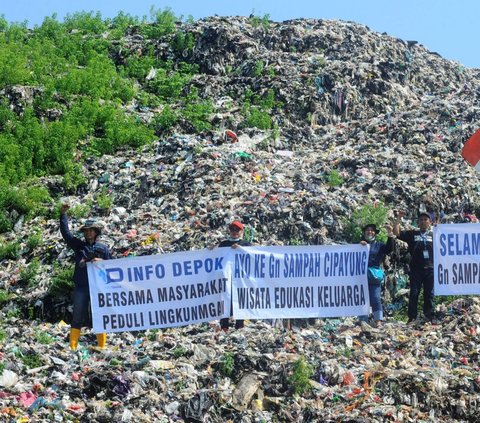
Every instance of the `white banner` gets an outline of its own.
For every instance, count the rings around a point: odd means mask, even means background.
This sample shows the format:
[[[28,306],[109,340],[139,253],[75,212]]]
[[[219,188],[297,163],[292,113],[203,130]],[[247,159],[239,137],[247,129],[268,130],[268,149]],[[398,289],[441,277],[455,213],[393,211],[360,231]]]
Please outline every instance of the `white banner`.
[[[89,280],[94,333],[128,331],[179,326],[216,320],[230,315],[232,292],[233,285],[233,314],[235,318],[261,319],[299,317],[332,317],[364,315],[369,313],[368,285],[366,277],[369,247],[358,245],[324,246],[223,248],[152,256],[145,256],[88,263],[87,267]]]
[[[130,331],[179,326],[216,320],[230,315],[231,281],[230,269],[224,254],[231,249],[219,248],[214,250],[205,250],[92,262],[87,265],[92,309],[93,329],[94,333]]]
[[[353,316],[369,314],[369,302],[367,272],[369,246],[353,245],[294,246],[248,247],[235,249],[232,260],[233,313],[236,318],[245,319],[252,319]]]
[[[476,295],[480,294],[480,224],[464,223],[466,224],[439,224],[434,229],[434,289],[435,295]]]

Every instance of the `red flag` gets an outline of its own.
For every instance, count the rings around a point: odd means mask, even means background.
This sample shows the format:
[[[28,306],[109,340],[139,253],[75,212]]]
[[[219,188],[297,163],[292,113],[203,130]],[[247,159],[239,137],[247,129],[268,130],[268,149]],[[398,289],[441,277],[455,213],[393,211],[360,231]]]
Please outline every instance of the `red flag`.
[[[462,155],[466,161],[476,168],[476,170],[480,171],[480,128],[466,141],[462,150]]]

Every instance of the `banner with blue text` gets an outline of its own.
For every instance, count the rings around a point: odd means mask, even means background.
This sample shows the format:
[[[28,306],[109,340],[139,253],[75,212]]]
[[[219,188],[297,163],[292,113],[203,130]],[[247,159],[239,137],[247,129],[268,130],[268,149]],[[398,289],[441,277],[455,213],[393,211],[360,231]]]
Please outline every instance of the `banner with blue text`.
[[[225,257],[225,247],[212,250],[206,250],[101,261],[88,263],[87,268],[90,287],[93,327],[94,332],[110,332],[131,331],[180,326],[219,319],[230,315],[231,281],[230,268]]]
[[[236,318],[245,319],[335,317],[365,315],[369,314],[369,299],[366,273],[367,271],[369,247],[360,245],[349,245],[245,247],[234,249],[232,261],[232,277],[233,313]]]
[[[460,224],[439,224],[434,229],[434,292],[436,296],[447,295],[476,295],[480,294],[480,224],[472,223],[464,223]]]
[[[368,314],[369,307],[367,279],[368,246],[355,245],[246,247],[248,248],[223,248],[93,262],[87,265],[89,280],[94,332],[116,332],[180,326],[216,320],[229,316],[233,298],[233,314],[235,318],[262,319],[296,317],[336,317]]]

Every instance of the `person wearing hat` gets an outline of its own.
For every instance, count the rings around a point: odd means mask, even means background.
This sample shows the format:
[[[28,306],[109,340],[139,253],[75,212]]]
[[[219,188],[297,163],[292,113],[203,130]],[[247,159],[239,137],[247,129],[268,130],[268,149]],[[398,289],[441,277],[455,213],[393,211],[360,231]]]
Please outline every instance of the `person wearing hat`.
[[[382,283],[384,279],[384,272],[381,266],[385,256],[391,253],[394,247],[394,238],[392,230],[392,226],[388,225],[385,226],[388,238],[386,243],[375,240],[378,233],[377,225],[369,223],[362,228],[362,234],[361,244],[370,246],[368,262],[368,287],[370,304],[372,308],[372,312],[375,324],[375,326],[379,327],[383,318],[383,311],[381,299],[381,293]],[[367,321],[369,316],[365,315],[359,317],[360,321]]]
[[[84,240],[74,236],[69,229],[67,213],[69,205],[64,203],[61,208],[60,221],[60,230],[63,238],[69,247],[74,251],[75,266],[73,278],[74,283],[73,304],[73,313],[70,334],[70,347],[73,351],[77,349],[81,328],[84,326],[88,316],[90,303],[90,296],[87,269],[87,262],[104,260],[113,258],[107,245],[96,241],[102,230],[102,225],[94,220],[87,220],[80,230],[84,236]],[[102,349],[106,347],[106,333],[100,333],[96,335],[98,347]]]
[[[239,246],[250,246],[251,244],[243,239],[244,225],[240,221],[236,220],[230,223],[228,227],[229,233],[229,237],[219,243],[218,247],[227,247],[236,248]],[[220,326],[223,331],[228,331],[229,327],[229,318],[224,318],[220,320]],[[244,327],[244,320],[236,320],[235,325],[235,329],[240,329]],[[233,314],[233,308],[231,305],[231,317]]]
[[[398,211],[394,225],[393,232],[399,239],[407,243],[410,256],[410,271],[409,275],[410,285],[408,312],[408,323],[414,322],[417,318],[418,301],[422,286],[424,291],[424,299],[423,310],[425,318],[431,321],[434,319],[434,278],[433,247],[432,216],[426,212],[419,213],[417,220],[418,228],[413,230],[401,231],[400,226],[401,218],[406,214],[402,211]]]

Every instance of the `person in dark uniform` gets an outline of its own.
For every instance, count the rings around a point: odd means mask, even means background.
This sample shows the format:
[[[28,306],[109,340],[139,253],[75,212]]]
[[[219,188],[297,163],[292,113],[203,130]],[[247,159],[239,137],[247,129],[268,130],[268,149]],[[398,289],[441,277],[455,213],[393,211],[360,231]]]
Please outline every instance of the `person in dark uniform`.
[[[425,318],[431,321],[434,320],[434,278],[433,245],[432,218],[428,212],[421,212],[418,216],[417,220],[418,228],[413,230],[403,231],[400,230],[400,224],[401,218],[406,214],[400,210],[394,223],[393,232],[399,239],[407,243],[409,252],[411,257],[409,278],[410,280],[410,287],[408,311],[408,322],[411,323],[417,319],[418,300],[422,287],[424,291],[424,299],[423,310]]]
[[[96,241],[101,232],[103,226],[94,220],[87,220],[80,230],[84,236],[84,240],[76,237],[72,234],[69,228],[67,213],[69,205],[64,203],[61,208],[60,223],[60,230],[63,238],[69,247],[74,251],[75,266],[73,278],[74,283],[73,304],[73,313],[70,334],[70,347],[73,351],[77,349],[81,328],[84,326],[87,319],[90,307],[90,295],[87,268],[87,262],[93,262],[103,260],[111,259],[112,255],[107,245]],[[106,345],[106,333],[99,333],[97,336],[97,343],[99,348],[103,349]]]
[[[229,233],[229,238],[224,240],[219,243],[218,247],[227,247],[236,248],[239,246],[250,246],[251,244],[243,239],[244,225],[240,221],[236,220],[230,223],[228,227]],[[229,318],[222,318],[220,321],[220,326],[223,331],[228,331],[229,327]],[[244,320],[236,320],[235,325],[235,329],[240,329],[244,327]],[[233,308],[231,305],[231,317],[233,312]]]

